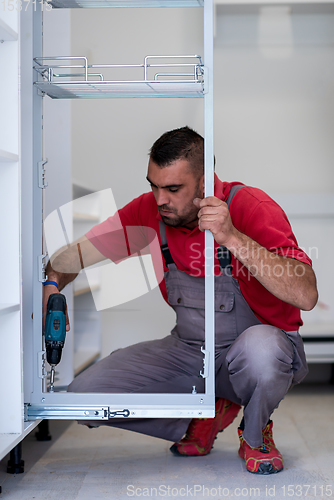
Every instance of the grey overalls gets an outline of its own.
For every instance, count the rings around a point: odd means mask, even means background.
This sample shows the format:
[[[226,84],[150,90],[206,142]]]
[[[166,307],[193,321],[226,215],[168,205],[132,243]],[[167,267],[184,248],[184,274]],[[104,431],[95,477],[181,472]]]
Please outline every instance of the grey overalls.
[[[304,350],[298,332],[285,332],[273,326],[262,324],[249,307],[240,290],[237,280],[231,276],[230,256],[226,249],[221,248],[219,259],[222,274],[215,276],[215,358],[216,396],[226,398],[244,406],[245,431],[244,438],[252,446],[260,446],[262,442],[262,432],[272,412],[283,398],[291,384],[299,382],[307,372]],[[204,391],[204,380],[200,375],[203,365],[203,355],[201,351],[205,339],[204,318],[204,277],[195,277],[178,270],[169,251],[164,223],[160,222],[161,247],[168,269],[165,276],[169,304],[174,308],[177,317],[176,325],[169,336],[154,341],[142,342],[114,352],[79,375],[67,389],[72,392],[135,393],[191,393],[194,385],[198,394]],[[114,419],[107,421],[89,421],[90,426],[111,425],[174,441],[180,440],[189,425],[190,419]],[[234,195],[241,186],[234,186],[227,201],[228,207]]]

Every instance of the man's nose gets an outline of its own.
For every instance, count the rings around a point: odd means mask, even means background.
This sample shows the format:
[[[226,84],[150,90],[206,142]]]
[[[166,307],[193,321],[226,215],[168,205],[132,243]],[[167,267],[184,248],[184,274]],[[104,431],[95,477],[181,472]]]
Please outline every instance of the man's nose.
[[[158,206],[167,205],[168,205],[169,201],[168,194],[163,190],[158,190],[157,197],[156,201]]]

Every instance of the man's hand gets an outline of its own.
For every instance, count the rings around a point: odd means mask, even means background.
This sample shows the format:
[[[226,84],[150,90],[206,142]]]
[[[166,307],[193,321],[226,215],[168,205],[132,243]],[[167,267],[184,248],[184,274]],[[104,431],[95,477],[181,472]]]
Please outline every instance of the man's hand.
[[[225,202],[216,197],[208,197],[203,199],[195,198],[194,203],[199,209],[198,216],[199,220],[198,224],[201,231],[210,230],[213,235],[215,240],[219,245],[228,246],[229,242],[237,232],[236,228],[233,226],[228,207]]]
[[[55,285],[49,284],[51,285],[47,285],[43,286],[43,331],[44,333],[46,315],[47,313],[47,306],[48,300],[50,295],[57,293],[60,293],[58,289]],[[66,329],[67,333],[70,329],[70,326],[67,308],[66,306]]]

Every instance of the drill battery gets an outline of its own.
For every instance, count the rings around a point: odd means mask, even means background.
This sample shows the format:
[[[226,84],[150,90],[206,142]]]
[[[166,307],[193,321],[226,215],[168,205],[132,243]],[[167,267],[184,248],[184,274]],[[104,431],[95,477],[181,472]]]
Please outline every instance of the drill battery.
[[[45,343],[48,363],[52,366],[57,365],[60,361],[66,335],[66,300],[65,296],[59,293],[51,294],[48,299],[45,326]]]

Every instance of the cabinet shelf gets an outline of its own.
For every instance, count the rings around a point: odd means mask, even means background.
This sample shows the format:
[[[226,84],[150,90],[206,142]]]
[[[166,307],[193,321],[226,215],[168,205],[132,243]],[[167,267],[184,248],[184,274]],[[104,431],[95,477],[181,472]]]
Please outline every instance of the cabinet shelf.
[[[3,163],[13,162],[13,163],[18,161],[19,158],[17,154],[15,154],[2,150],[0,150],[0,163],[5,162]],[[1,35],[0,38],[1,40]]]
[[[20,309],[20,304],[16,304],[0,303],[0,316],[14,312],[19,311]]]
[[[205,0],[52,0],[48,3],[54,8],[117,8],[156,7],[194,7],[203,6]]]
[[[18,40],[18,33],[15,31],[2,20],[0,18],[0,41],[14,41]]]
[[[143,64],[119,65],[120,64],[90,65],[86,57],[69,57],[65,56],[36,58],[34,67],[40,78],[34,84],[40,91],[54,99],[95,98],[101,98],[182,97],[204,97],[204,69],[201,57],[196,55],[177,56],[146,56]],[[73,64],[58,64],[67,61],[73,61]],[[113,75],[106,80],[106,73]]]
[[[0,461],[18,444],[34,429],[35,429],[40,422],[40,419],[35,421],[30,421],[24,422],[24,429],[22,433],[0,433]]]

